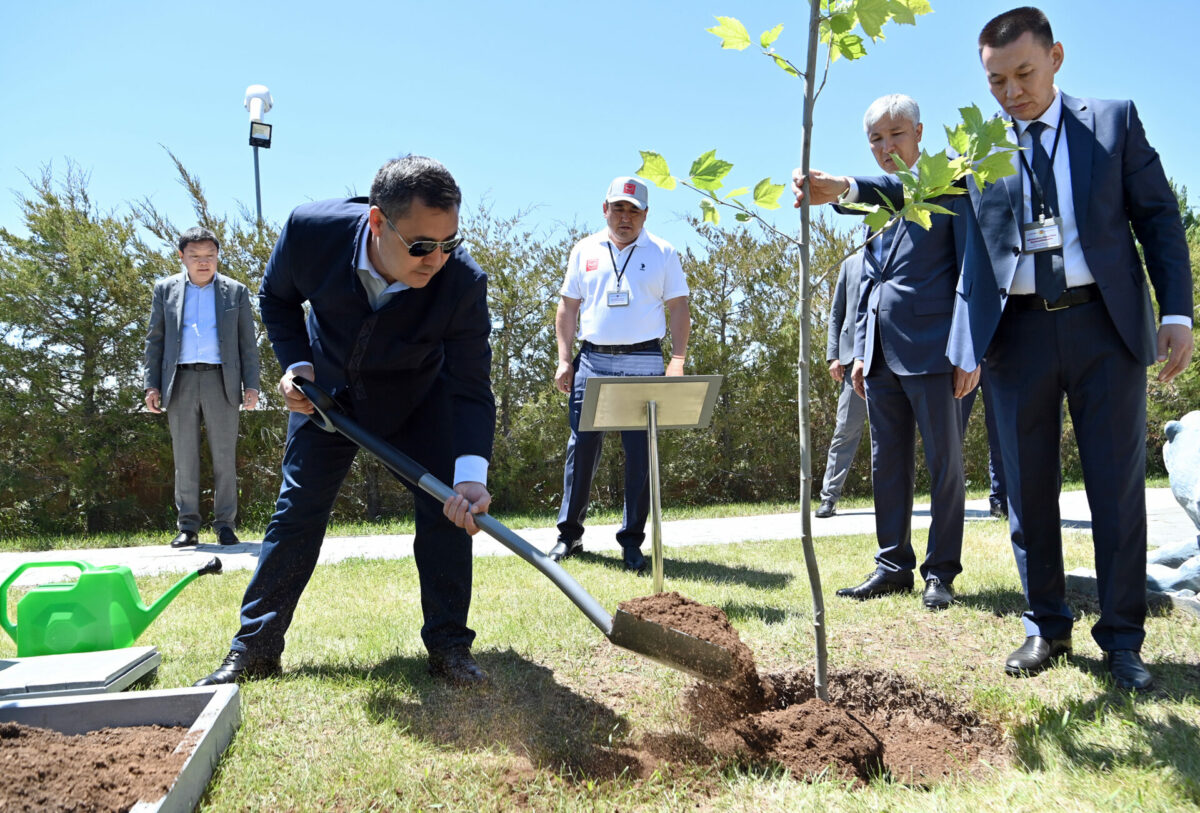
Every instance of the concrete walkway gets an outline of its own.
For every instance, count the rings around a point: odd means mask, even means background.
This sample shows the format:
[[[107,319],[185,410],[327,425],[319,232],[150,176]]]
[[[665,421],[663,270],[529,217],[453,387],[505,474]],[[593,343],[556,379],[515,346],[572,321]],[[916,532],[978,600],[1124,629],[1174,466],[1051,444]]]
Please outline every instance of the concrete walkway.
[[[202,544],[193,549],[173,550],[166,545],[119,548],[0,554],[0,574],[7,575],[23,563],[80,560],[95,566],[125,564],[137,575],[184,572],[200,568],[214,555],[220,558],[225,570],[255,568],[262,540],[252,540],[233,546]],[[664,548],[796,538],[801,534],[801,513],[669,521],[663,524]],[[327,537],[321,551],[320,564],[328,564],[350,559],[394,559],[413,555],[413,535]],[[1147,489],[1148,533],[1152,547],[1197,536],[1195,528],[1168,488]],[[874,512],[868,508],[841,510],[832,518],[812,520],[813,535],[817,537],[875,533]],[[1082,490],[1061,494],[1060,509],[1064,528],[1090,530],[1090,512]],[[583,540],[588,551],[618,551],[615,535],[618,525],[589,526]],[[75,569],[35,568],[23,574],[15,584],[24,585],[74,578]],[[543,552],[555,544],[557,529],[553,527],[513,530]],[[514,555],[499,543],[482,533],[475,537],[475,556]],[[987,499],[967,501],[967,522],[990,521]],[[914,507],[913,529],[927,529],[930,525],[929,504]]]

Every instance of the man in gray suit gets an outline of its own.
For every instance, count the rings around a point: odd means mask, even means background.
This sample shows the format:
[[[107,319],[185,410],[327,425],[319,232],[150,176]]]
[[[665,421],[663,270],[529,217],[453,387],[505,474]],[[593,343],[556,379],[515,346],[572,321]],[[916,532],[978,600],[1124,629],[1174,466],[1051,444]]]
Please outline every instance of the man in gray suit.
[[[833,517],[845,481],[861,440],[867,415],[866,401],[854,392],[851,379],[847,374],[854,361],[855,326],[864,257],[859,251],[842,263],[836,283],[830,309],[826,355],[831,377],[841,385],[837,408],[835,428],[828,453],[820,504],[814,515],[818,518]]]
[[[156,282],[145,349],[144,383],[146,390],[145,403],[152,414],[167,411],[175,465],[175,498],[179,533],[170,543],[173,549],[196,545],[201,518],[199,507],[200,427],[202,419],[207,430],[214,474],[214,527],[221,545],[233,545],[239,541],[234,530],[237,511],[236,452],[240,405],[253,410],[258,403],[260,370],[255,325],[247,288],[235,280],[217,274],[219,244],[213,232],[196,226],[180,235],[178,249],[185,271]]]

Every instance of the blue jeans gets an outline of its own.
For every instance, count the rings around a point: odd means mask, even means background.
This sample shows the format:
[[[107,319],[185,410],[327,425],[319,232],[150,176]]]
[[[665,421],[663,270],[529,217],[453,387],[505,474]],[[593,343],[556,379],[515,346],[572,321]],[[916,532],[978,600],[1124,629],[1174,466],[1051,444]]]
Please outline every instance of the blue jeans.
[[[655,350],[626,354],[607,354],[584,349],[575,357],[573,386],[570,398],[569,414],[571,433],[567,448],[564,474],[563,499],[558,518],[559,537],[575,541],[583,536],[592,482],[599,463],[605,432],[580,432],[578,428],[586,383],[591,376],[631,376],[664,375],[664,367],[661,351]],[[644,528],[649,514],[649,458],[647,433],[643,431],[622,431],[621,435],[625,456],[625,495],[623,524],[616,536],[623,548],[639,548],[645,538]]]

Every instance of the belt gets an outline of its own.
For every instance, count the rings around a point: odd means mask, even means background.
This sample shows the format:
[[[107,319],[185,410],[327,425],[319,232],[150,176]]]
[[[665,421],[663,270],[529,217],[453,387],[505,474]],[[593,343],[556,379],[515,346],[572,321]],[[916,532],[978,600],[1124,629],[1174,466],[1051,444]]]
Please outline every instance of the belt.
[[[644,351],[656,351],[661,352],[661,340],[655,339],[634,344],[622,345],[598,345],[585,340],[582,344],[582,349],[605,354],[629,354]]]
[[[1066,289],[1059,299],[1052,303],[1035,294],[1010,296],[1007,301],[1011,307],[1026,310],[1036,310],[1055,311],[1097,300],[1101,295],[1097,284],[1092,284]]]
[[[190,363],[188,364],[180,364],[176,366],[180,369],[203,372],[206,371],[211,371],[220,370],[222,365],[221,364],[201,363]]]

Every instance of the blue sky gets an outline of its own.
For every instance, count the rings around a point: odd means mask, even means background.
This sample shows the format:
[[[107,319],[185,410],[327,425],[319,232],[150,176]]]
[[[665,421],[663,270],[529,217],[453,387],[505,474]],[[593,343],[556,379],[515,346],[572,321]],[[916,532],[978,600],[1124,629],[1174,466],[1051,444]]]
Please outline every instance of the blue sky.
[[[712,148],[735,165],[729,186],[752,185],[767,174],[781,183],[799,159],[802,85],[753,51],[724,51],[706,30],[718,14],[739,17],[754,34],[783,22],[776,50],[802,63],[807,4],[763,0],[610,0],[604,3],[385,2],[210,2],[204,4],[29,0],[0,3],[0,225],[23,233],[16,197],[48,161],[60,172],[69,157],[90,175],[91,197],[107,209],[146,197],[184,226],[191,215],[163,145],[173,151],[204,185],[213,209],[233,214],[241,204],[254,208],[253,164],[242,97],[247,84],[266,83],[274,97],[274,147],[261,153],[264,217],[279,222],[302,201],[366,192],[375,169],[389,157],[413,151],[441,159],[457,177],[469,207],[486,200],[500,216],[532,208],[527,223],[548,233],[566,222],[599,229],[602,196],[611,177],[636,171],[641,148],[661,152],[680,175],[697,155]],[[1200,172],[1184,147],[1194,144],[1195,92],[1200,56],[1173,33],[1200,28],[1200,2],[1168,0],[1152,4],[1152,16],[1127,0],[1051,0],[1042,3],[1067,54],[1058,85],[1073,95],[1134,99],[1169,175],[1190,188],[1193,205],[1200,202]],[[978,63],[975,40],[982,23],[1014,4],[1009,0],[931,0],[934,12],[911,26],[890,26],[863,61],[836,63],[814,114],[813,166],[842,173],[875,171],[860,123],[870,101],[890,91],[909,93],[921,103],[928,150],[944,147],[943,124],[958,121],[957,107],[976,102],[988,115],[996,110]],[[697,242],[679,216],[698,206],[693,192],[652,190],[649,228],[681,246]],[[780,229],[796,229],[797,213],[788,207],[774,217]]]

